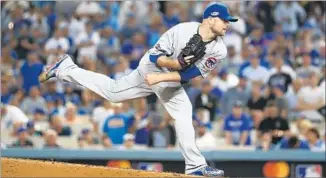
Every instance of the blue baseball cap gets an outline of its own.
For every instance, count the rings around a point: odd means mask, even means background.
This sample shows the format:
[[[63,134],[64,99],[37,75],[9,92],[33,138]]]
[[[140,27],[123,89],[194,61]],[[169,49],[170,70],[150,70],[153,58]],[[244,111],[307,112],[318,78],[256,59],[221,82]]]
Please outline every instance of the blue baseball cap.
[[[203,14],[203,19],[205,19],[209,17],[218,17],[224,20],[232,22],[237,22],[238,20],[238,18],[231,16],[227,7],[227,6],[221,3],[214,3],[206,7],[206,8]]]

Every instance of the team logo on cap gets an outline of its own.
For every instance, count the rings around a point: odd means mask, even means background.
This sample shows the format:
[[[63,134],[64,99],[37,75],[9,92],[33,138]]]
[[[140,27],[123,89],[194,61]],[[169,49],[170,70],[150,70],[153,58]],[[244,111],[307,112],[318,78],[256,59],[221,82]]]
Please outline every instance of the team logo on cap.
[[[212,12],[211,14],[212,16],[216,16],[219,15],[219,12]]]
[[[216,66],[217,62],[217,59],[212,57],[210,57],[210,59],[209,57],[205,63],[205,65],[208,69],[212,69]]]

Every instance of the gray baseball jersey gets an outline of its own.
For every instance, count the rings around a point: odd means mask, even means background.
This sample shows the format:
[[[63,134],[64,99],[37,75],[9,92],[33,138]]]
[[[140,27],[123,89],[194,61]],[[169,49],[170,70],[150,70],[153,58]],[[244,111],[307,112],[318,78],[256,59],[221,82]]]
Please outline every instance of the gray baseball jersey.
[[[148,51],[141,60],[140,65],[141,70],[145,73],[147,73],[146,70],[153,71],[152,67],[156,66],[150,65],[151,61],[149,59],[149,55],[157,55],[163,53],[175,60],[176,60],[178,55],[186,45],[186,44],[193,35],[197,33],[200,23],[196,22],[188,22],[184,23],[181,23],[173,27],[163,34],[155,46]],[[200,60],[198,60],[195,64],[200,71],[203,78],[207,77],[210,71],[217,67],[219,63],[223,61],[226,58],[227,50],[222,38],[223,37],[218,37],[206,45],[206,53],[204,57]],[[169,69],[163,68],[161,69],[165,71],[169,71]],[[149,65],[152,69],[147,69]]]
[[[57,64],[57,78],[61,80],[78,84],[84,86],[108,100],[112,102],[120,102],[128,100],[147,96],[151,94],[155,93],[167,111],[175,121],[176,132],[181,151],[185,159],[186,167],[185,173],[190,173],[207,165],[205,159],[200,152],[195,143],[195,132],[192,123],[192,105],[185,91],[180,83],[174,82],[162,82],[152,86],[148,86],[144,81],[144,75],[148,73],[157,72],[167,72],[171,70],[159,67],[151,61],[148,56],[163,53],[169,56],[175,61],[177,56],[184,47],[190,38],[196,33],[200,24],[196,22],[190,22],[177,25],[166,32],[159,40],[156,45],[145,54],[141,60],[139,67],[130,74],[118,80],[113,80],[105,75],[82,69],[75,65],[70,57],[64,57],[62,61]],[[195,63],[202,76],[205,77],[226,57],[226,48],[221,37],[216,39],[206,45],[206,55]]]

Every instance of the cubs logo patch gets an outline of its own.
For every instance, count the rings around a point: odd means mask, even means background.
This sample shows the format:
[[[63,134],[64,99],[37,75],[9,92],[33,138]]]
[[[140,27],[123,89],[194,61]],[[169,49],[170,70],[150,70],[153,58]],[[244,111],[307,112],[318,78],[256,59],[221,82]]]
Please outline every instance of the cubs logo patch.
[[[207,59],[205,63],[205,67],[209,69],[213,69],[216,65],[217,63],[217,59],[212,57],[211,57]]]

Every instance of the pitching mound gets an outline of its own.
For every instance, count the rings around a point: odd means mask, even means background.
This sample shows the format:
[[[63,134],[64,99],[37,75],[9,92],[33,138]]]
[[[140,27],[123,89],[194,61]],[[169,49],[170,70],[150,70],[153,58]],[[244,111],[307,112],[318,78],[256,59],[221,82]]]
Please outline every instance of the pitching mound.
[[[1,167],[2,165],[1,173],[1,177],[194,177],[180,174],[172,173],[161,173],[144,171],[128,169],[124,169],[114,168],[95,166],[75,164],[64,163],[58,162],[42,161],[34,160],[18,159],[6,158],[1,158]]]

